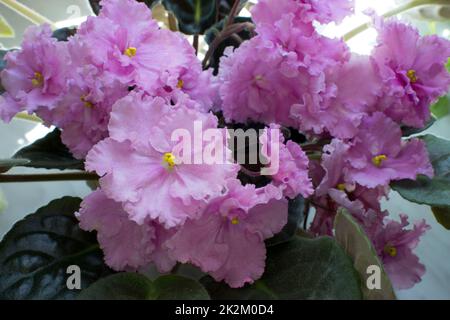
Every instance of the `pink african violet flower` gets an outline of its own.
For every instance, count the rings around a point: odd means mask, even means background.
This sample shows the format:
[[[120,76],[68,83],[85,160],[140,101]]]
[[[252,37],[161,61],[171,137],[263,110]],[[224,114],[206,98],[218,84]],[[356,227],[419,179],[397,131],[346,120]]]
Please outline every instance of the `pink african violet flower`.
[[[332,79],[328,79],[336,72],[332,70],[341,68],[349,60],[349,50],[343,41],[324,37],[315,32],[312,27],[295,26],[293,14],[287,14],[274,24],[260,29],[260,34],[245,43],[233,52],[227,50],[221,61],[219,76],[221,87],[222,109],[227,120],[243,122],[249,119],[269,124],[273,122],[321,134],[327,127],[334,133],[345,132],[340,135],[350,135],[355,131],[363,112],[364,101],[360,103],[359,96],[352,98],[354,88],[349,86],[349,81],[342,80],[342,94],[336,98],[338,88],[335,82],[359,72],[353,65],[343,70]],[[345,130],[350,124],[353,131],[349,134]]]
[[[6,68],[0,73],[2,84],[7,93],[7,97],[0,103],[0,112],[3,120],[8,121],[12,118],[13,114],[23,111],[27,111],[32,114],[39,107],[45,107],[51,109],[60,98],[65,89],[66,64],[68,59],[66,44],[52,38],[52,32],[49,25],[44,25],[37,27],[29,27],[25,32],[21,50],[11,51],[5,56],[6,64]]]
[[[301,130],[312,131],[316,133],[321,133],[325,130],[329,132],[335,137],[343,139],[352,138],[356,133],[362,118],[368,110],[368,108],[374,104],[380,92],[381,87],[375,76],[375,73],[368,57],[353,55],[350,61],[333,69],[326,73],[326,80],[330,88],[334,88],[328,93],[320,103],[312,103],[308,100],[303,100],[291,107],[291,116],[298,119]],[[355,88],[355,83],[364,85],[358,85],[357,90]]]
[[[379,43],[372,53],[372,58],[384,85],[383,90],[384,95],[378,103],[377,108],[396,121],[412,127],[423,127],[430,118],[429,105],[447,92],[450,84],[450,76],[445,67],[450,55],[450,41],[444,39],[434,35],[430,36],[420,37],[418,31],[412,27],[396,21],[390,21],[379,27]]]
[[[194,49],[183,35],[164,29],[159,29],[156,21],[152,19],[151,12],[145,4],[130,0],[121,1],[117,0],[103,0],[100,16],[90,18],[80,26],[79,35],[79,41],[84,42],[94,64],[102,68],[107,72],[129,86],[137,86],[153,95],[162,95],[166,96],[178,92],[183,92],[189,94],[191,98],[199,102],[203,110],[209,110],[217,103],[218,97],[215,81],[211,71],[202,71],[201,61],[197,58]]]
[[[223,114],[228,121],[245,122],[249,119],[256,121],[268,123],[277,122],[287,125],[296,125],[289,117],[289,109],[291,105],[297,102],[300,97],[297,92],[300,78],[285,77],[282,66],[284,58],[271,42],[258,37],[245,42],[237,49],[233,51],[229,48],[225,51],[225,55],[221,59],[219,77],[221,85],[220,90]]]
[[[169,235],[173,233],[171,230],[165,230],[156,223],[151,221],[147,221],[140,225],[129,219],[128,215],[123,209],[120,204],[106,197],[102,190],[97,190],[85,198],[81,205],[81,209],[76,215],[80,222],[80,227],[85,230],[90,231],[96,230],[99,243],[105,255],[105,261],[112,268],[117,271],[128,271],[137,270],[148,265],[153,261],[161,272],[167,272],[175,265],[175,261],[169,258],[166,251],[164,251],[163,245]]]
[[[326,95],[333,94],[329,92],[332,87],[327,86],[323,72],[319,75],[311,75],[308,70],[295,52],[288,54],[275,43],[262,37],[258,36],[246,42],[233,52],[230,48],[222,58],[219,73],[219,79],[221,83],[220,93],[222,100],[222,108],[225,118],[229,121],[245,122],[251,120],[268,124],[277,123],[287,126],[298,127],[299,116],[293,113],[291,109],[302,101],[309,105],[318,106],[323,100]]]
[[[359,213],[364,210],[381,210],[380,205],[380,200],[388,195],[388,188],[385,186],[379,186],[375,188],[367,188],[353,182],[347,182],[345,178],[348,170],[346,162],[350,146],[335,138],[330,144],[324,147],[322,158],[322,165],[325,171],[325,174],[320,184],[316,190],[315,196],[320,197],[328,195],[333,200],[340,206],[346,208],[350,213],[355,214]]]
[[[238,180],[230,180],[228,184],[228,192],[223,196],[211,200],[207,208],[199,218],[188,220],[167,243],[171,253],[179,261],[183,263],[189,262],[200,267],[204,272],[208,272],[218,281],[223,280],[233,288],[241,287],[246,283],[252,283],[263,275],[265,263],[266,251],[264,240],[271,237],[280,231],[287,222],[288,204],[277,188],[270,185],[256,190],[254,185],[242,186]]]
[[[309,160],[308,158],[299,145],[289,140],[285,145],[281,131],[279,141],[272,141],[271,138],[270,130],[279,130],[279,126],[273,124],[262,133],[259,140],[262,148],[262,154],[266,159],[270,159],[271,152],[278,152],[279,156],[278,163],[278,170],[271,176],[272,182],[275,186],[280,187],[286,197],[293,199],[300,194],[306,198],[313,194],[314,191],[311,180],[308,175],[308,170]],[[277,150],[273,150],[269,147],[276,142],[278,146]]]
[[[420,281],[425,272],[425,266],[419,262],[419,258],[412,252],[417,246],[421,236],[431,227],[426,224],[425,220],[419,221],[414,224],[413,229],[405,229],[409,224],[407,215],[400,214],[400,222],[392,220],[386,221],[384,226],[379,229],[377,233],[373,235],[372,239],[378,254],[382,259],[385,269],[389,276],[395,288],[400,289],[407,289],[412,287]]]
[[[306,72],[318,77],[325,70],[330,67],[334,67],[345,62],[349,59],[350,55],[349,49],[344,41],[340,39],[331,39],[321,35],[311,26],[295,25],[294,14],[286,14],[278,21],[273,25],[261,29],[257,32],[261,37],[272,42],[280,52],[282,56],[286,57],[284,64],[285,73],[294,76],[298,73],[297,68],[301,67],[306,68],[301,71]]]
[[[37,114],[49,125],[55,125],[62,130],[62,141],[70,150],[76,158],[84,159],[88,152],[95,144],[108,136],[108,125],[110,113],[112,109],[112,105],[119,99],[128,94],[128,88],[118,81],[111,82],[104,77],[100,70],[92,66],[84,66],[75,77],[68,80],[67,85],[68,89],[59,102],[55,104],[55,108],[51,110],[43,109],[38,109]]]
[[[15,115],[22,110],[22,108],[17,101],[13,98],[7,93],[4,93],[0,98],[0,119],[1,119],[6,122],[10,122]]]
[[[346,161],[348,165],[348,169],[346,181],[351,182],[356,182],[361,185],[370,188],[382,185],[387,185],[391,180],[410,179],[416,179],[417,175],[421,174],[432,177],[434,173],[428,155],[424,142],[418,139],[414,138],[407,141],[402,141],[402,134],[399,126],[394,122],[381,113],[378,112],[370,116],[364,118],[357,134],[350,143],[350,147],[347,154]]]
[[[217,127],[217,118],[211,114],[202,113],[194,109],[190,109],[181,103],[173,106],[160,97],[154,98],[141,93],[132,93],[114,104],[109,127],[110,137],[97,144],[88,154],[86,164],[87,170],[96,171],[101,177],[100,182],[102,189],[108,197],[122,203],[132,219],[141,224],[148,218],[155,219],[168,228],[182,224],[188,218],[193,218],[200,214],[208,199],[220,195],[228,178],[236,176],[238,167],[232,164],[207,164],[201,159],[202,164],[189,164],[179,160],[186,159],[194,163],[196,154],[201,155],[207,146],[214,147],[220,141],[202,141],[202,144],[188,142],[191,148],[179,151],[180,143],[186,144],[184,136],[177,137],[172,141],[174,131],[184,129],[186,134],[190,134],[190,139],[194,138],[195,122],[202,125],[203,130]],[[230,159],[231,154],[227,153],[224,160]]]
[[[328,196],[323,196],[321,197],[314,197],[313,199],[315,208],[315,212],[313,220],[310,225],[309,230],[311,233],[317,236],[333,236],[334,222],[335,217],[337,213],[338,207],[336,203]]]
[[[277,21],[281,19],[284,14],[292,13],[295,17],[295,21],[297,24],[306,23],[310,23],[315,20],[321,23],[328,23],[333,21],[338,22],[342,21],[343,18],[353,12],[354,4],[354,0],[259,0],[257,4],[252,8],[252,17],[257,25],[272,25]]]

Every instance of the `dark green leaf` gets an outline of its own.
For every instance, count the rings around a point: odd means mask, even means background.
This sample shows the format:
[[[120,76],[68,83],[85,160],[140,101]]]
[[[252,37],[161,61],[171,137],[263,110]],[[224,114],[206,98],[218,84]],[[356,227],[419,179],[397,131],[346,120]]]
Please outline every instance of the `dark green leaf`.
[[[84,300],[192,300],[209,299],[208,294],[203,286],[196,281],[185,277],[174,275],[170,275],[162,276],[153,281],[143,275],[135,273],[119,273],[105,278],[101,279],[93,284],[88,288],[82,291],[78,298]]]
[[[450,230],[450,207],[432,207],[432,210],[434,215],[436,219],[442,226],[448,230]]]
[[[450,141],[436,137],[432,135],[426,135],[421,138],[425,141],[433,167],[436,175],[431,179],[424,176],[420,176],[415,180],[403,180],[392,183],[392,187],[404,198],[415,203],[430,205],[439,223],[448,229],[450,225]]]
[[[53,201],[33,214],[16,223],[0,243],[0,299],[74,299],[80,290],[68,290],[66,283],[70,274],[66,273],[68,266],[75,265],[79,266],[81,271],[81,288],[85,288],[104,275],[112,272],[104,265],[102,252],[99,248],[95,234],[82,231],[78,226],[78,221],[74,214],[79,208],[81,199],[68,197]]]
[[[421,204],[426,204],[431,206],[442,207],[450,206],[450,141],[445,140],[431,135],[426,135],[421,137],[426,144],[429,154],[431,162],[435,171],[435,177],[431,179],[424,176],[420,176],[415,180],[403,180],[392,183],[392,187],[402,195],[406,199],[413,202]]]
[[[253,37],[253,33],[249,30],[244,30],[224,40],[216,49],[210,59],[209,63],[209,67],[212,67],[214,69],[214,73],[217,74],[219,69],[220,59],[224,54],[225,49],[228,47],[238,48],[244,40],[248,40]],[[212,45],[211,44],[217,36],[223,29],[224,25],[226,19],[224,19],[210,27],[205,33],[205,40],[208,45]],[[243,17],[237,17],[234,19],[234,23],[252,22],[251,18]]]
[[[275,245],[291,240],[296,234],[297,230],[301,225],[305,217],[304,215],[305,203],[305,199],[300,195],[293,200],[289,200],[288,221],[286,225],[279,234],[275,235],[274,237],[267,240],[266,243],[269,247]]]
[[[0,50],[0,73],[6,66],[6,61],[4,59],[5,56],[8,51],[4,50]],[[2,94],[6,91],[5,90],[2,85],[0,80],[0,94]]]
[[[229,14],[231,8],[235,0],[219,0],[219,9],[216,5],[218,1],[214,0],[161,0],[167,10],[173,12],[178,21],[180,31],[186,34],[202,34],[213,25]],[[240,5],[245,4],[246,0],[240,0]]]
[[[162,300],[209,300],[210,298],[205,288],[198,282],[192,279],[185,277],[177,275],[167,275],[165,276],[161,276],[153,282],[155,289],[155,294],[153,295],[153,299]]]
[[[100,2],[102,0],[89,0],[90,5],[93,11],[96,15],[98,15],[101,9]]]
[[[407,127],[403,127],[401,128],[402,132],[402,135],[405,137],[409,137],[409,136],[417,134],[430,128],[436,121],[436,120],[433,116],[425,125],[424,127],[420,128]]]
[[[420,176],[415,180],[401,180],[391,184],[392,188],[398,192],[404,198],[409,201],[421,204],[426,204],[432,206],[443,207],[450,206],[450,183],[449,179],[440,177],[435,177],[432,179],[424,176]]]
[[[346,210],[340,209],[336,217],[334,224],[336,241],[340,244],[353,261],[355,269],[358,271],[362,280],[361,285],[361,290],[365,299],[372,300],[377,300],[396,299],[395,293],[389,278],[385,272],[382,264],[371,242],[361,227]],[[368,266],[378,266],[381,271],[381,289],[368,289],[366,282],[368,277],[367,270]]]
[[[154,290],[152,281],[145,276],[135,273],[118,273],[101,279],[82,291],[77,298],[81,300],[149,300]]]
[[[59,41],[68,41],[68,38],[76,34],[76,28],[66,28],[68,27],[64,28],[58,29],[54,31],[52,36],[58,40]]]
[[[57,128],[45,137],[36,141],[32,144],[18,151],[12,158],[18,160],[25,159],[30,161],[26,164],[23,165],[27,167],[64,170],[65,169],[77,169],[81,170],[84,168],[83,161],[74,158],[66,146],[61,142],[61,133]]]
[[[360,288],[360,279],[349,258],[335,240],[328,237],[309,239],[296,237],[292,241],[268,248],[268,252],[265,272],[262,278],[258,280],[252,285],[248,285],[239,289],[232,289],[223,283],[217,283],[209,277],[203,278],[202,282],[208,290],[212,299],[346,299],[362,299]]]
[[[9,171],[12,167],[23,166],[29,164],[30,160],[24,159],[0,159],[0,173],[3,173]]]

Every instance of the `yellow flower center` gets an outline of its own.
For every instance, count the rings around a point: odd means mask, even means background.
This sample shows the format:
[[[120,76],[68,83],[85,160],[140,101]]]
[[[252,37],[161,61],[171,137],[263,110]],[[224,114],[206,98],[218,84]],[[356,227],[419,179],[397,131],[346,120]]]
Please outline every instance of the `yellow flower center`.
[[[131,47],[127,48],[124,52],[124,54],[131,58],[135,56],[137,52],[137,48],[133,47]]]
[[[168,152],[170,153],[165,153],[163,156],[163,162],[167,169],[170,170],[174,168],[176,164],[175,161],[175,157],[172,153]]]
[[[179,79],[177,85],[177,87],[178,89],[182,89],[184,85],[184,81],[181,79]]]
[[[231,220],[231,224],[235,225],[239,224],[239,219],[236,217],[235,217]]]
[[[261,75],[257,75],[254,77],[255,81],[260,81],[264,79],[265,78]]]
[[[35,72],[34,74],[34,78],[31,81],[33,86],[36,87],[40,87],[44,83],[44,79],[43,75],[39,72]]]
[[[86,99],[86,98],[84,95],[80,97],[80,100],[85,104],[83,105],[87,108],[93,108],[94,104],[93,106],[93,103],[92,103]]]
[[[383,161],[387,160],[387,156],[383,154],[376,156],[372,158],[372,162],[375,166],[380,167]]]
[[[412,69],[411,69],[407,71],[407,76],[409,79],[411,83],[413,83],[417,82],[418,78],[416,74],[416,71]]]
[[[344,183],[341,183],[337,185],[337,189],[341,191],[346,191],[346,187]]]
[[[392,257],[396,257],[397,255],[397,250],[394,246],[388,245],[386,245],[384,249],[384,251],[385,253],[390,255]]]

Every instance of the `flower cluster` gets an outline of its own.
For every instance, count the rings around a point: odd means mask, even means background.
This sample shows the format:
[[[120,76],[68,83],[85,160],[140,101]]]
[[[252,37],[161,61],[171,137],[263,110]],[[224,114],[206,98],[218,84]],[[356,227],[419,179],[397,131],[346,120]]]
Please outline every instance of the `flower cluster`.
[[[387,196],[391,181],[434,175],[425,145],[419,138],[402,138],[402,126],[423,128],[430,118],[429,106],[448,90],[450,77],[444,66],[450,54],[450,42],[434,36],[421,37],[414,28],[396,21],[377,22],[378,43],[370,56],[353,55],[343,40],[327,38],[316,31],[316,23],[339,22],[353,10],[353,0],[261,0],[251,9],[256,35],[235,50],[228,48],[221,60],[218,77],[203,69],[194,49],[181,34],[160,28],[146,5],[133,0],[101,0],[102,9],[98,17],[89,17],[68,41],[60,42],[53,38],[49,25],[27,29],[21,49],[9,52],[1,79],[6,92],[0,99],[0,118],[9,122],[17,112],[35,113],[48,124],[62,129],[62,139],[77,159],[85,159],[85,169],[100,175],[100,187],[84,199],[77,216],[83,229],[96,231],[108,265],[114,269],[138,271],[154,263],[160,272],[168,272],[178,263],[190,263],[235,288],[261,278],[264,271],[266,252],[265,240],[279,233],[288,222],[288,201],[302,196],[317,209],[308,231],[316,235],[333,235],[333,220],[339,208],[346,208],[366,231],[396,288],[409,288],[419,281],[426,270],[412,251],[428,227],[425,221],[416,222],[411,230],[406,214],[396,222],[381,208],[380,201]],[[205,150],[218,150],[228,138],[224,125],[263,123],[264,130],[259,139],[262,157],[268,159],[277,152],[279,161],[274,173],[269,170],[265,184],[245,183],[240,175],[248,170],[236,162],[233,150],[223,150],[223,162],[219,164],[200,160]],[[191,136],[197,135],[199,123],[202,131],[214,130],[224,133],[223,138],[191,142],[173,132],[181,130]],[[290,136],[269,134],[284,128],[302,134],[309,140],[304,146]]]
[[[222,60],[219,75],[223,113],[228,121],[246,122],[250,120],[269,124],[273,122],[299,130],[310,137],[330,141],[323,149],[322,160],[310,162],[310,173],[316,189],[311,201],[317,210],[310,229],[316,235],[333,235],[334,218],[339,208],[346,208],[365,229],[383,262],[396,288],[409,288],[419,281],[425,269],[413,252],[420,237],[428,228],[424,221],[416,223],[413,230],[407,229],[408,223],[406,216],[401,215],[401,222],[390,220],[387,212],[381,209],[380,201],[388,195],[390,182],[403,179],[416,179],[417,175],[434,176],[424,143],[418,139],[403,140],[401,126],[424,127],[430,118],[430,105],[449,90],[450,78],[445,66],[450,54],[450,42],[435,36],[420,37],[416,29],[397,21],[378,21],[376,27],[379,33],[378,43],[369,57],[351,54],[343,41],[324,37],[315,31],[313,21],[324,23],[340,20],[351,11],[350,1],[333,1],[333,12],[325,1],[261,0],[252,11],[258,35],[234,50],[229,49]]]
[[[235,288],[259,278],[264,271],[265,249],[264,240],[281,231],[287,221],[288,205],[285,196],[311,195],[313,191],[308,175],[308,158],[298,145],[285,144],[281,141],[283,160],[280,173],[274,177],[273,182],[260,188],[250,184],[244,186],[238,179],[239,166],[234,162],[230,149],[224,153],[224,164],[182,163],[180,157],[193,159],[212,143],[193,144],[188,154],[178,154],[177,147],[183,139],[173,139],[173,131],[183,129],[195,136],[196,123],[200,123],[203,131],[218,129],[218,118],[208,110],[219,107],[218,84],[211,71],[203,71],[193,48],[181,34],[159,28],[148,7],[133,0],[103,0],[99,17],[90,17],[66,43],[54,40],[49,26],[33,27],[27,30],[22,48],[6,55],[7,66],[1,75],[6,92],[0,106],[1,117],[7,122],[19,111],[34,112],[49,124],[62,128],[62,139],[76,157],[86,160],[86,169],[99,174],[101,188],[86,197],[77,215],[84,230],[96,230],[107,264],[116,270],[139,270],[153,262],[161,272],[170,271],[177,261],[195,264],[219,281],[224,280]]]

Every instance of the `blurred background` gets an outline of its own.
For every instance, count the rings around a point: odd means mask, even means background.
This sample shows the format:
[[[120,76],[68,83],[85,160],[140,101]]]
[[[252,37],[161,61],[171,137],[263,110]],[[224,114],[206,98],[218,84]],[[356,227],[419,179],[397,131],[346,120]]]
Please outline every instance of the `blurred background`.
[[[396,193],[392,191],[389,201],[384,202],[384,208],[388,210],[395,216],[403,212],[409,215],[412,221],[425,218],[432,228],[424,237],[416,251],[427,271],[421,283],[410,289],[396,292],[399,299],[450,299],[450,265],[448,257],[450,253],[450,233],[437,223],[428,207],[407,202]],[[55,29],[80,25],[92,12],[87,0],[0,0],[0,49],[20,46],[24,29],[33,24],[46,22],[53,25]],[[83,197],[91,191],[84,182],[49,182],[47,183],[13,183],[0,185],[0,238],[9,230],[16,221],[54,199],[67,195]],[[51,130],[37,123],[25,120],[15,119],[9,125],[0,123],[0,159],[8,158],[19,149],[46,135]],[[401,20],[406,20],[417,27],[423,35],[434,33],[450,39],[450,0],[443,0],[441,6],[421,7],[400,15]],[[403,4],[409,0],[356,0],[356,11],[354,16],[346,18],[340,25],[331,24],[319,27],[321,33],[331,37],[339,37],[363,23],[370,20],[364,12],[371,7],[379,16]],[[361,54],[369,54],[376,40],[376,32],[370,29],[353,38],[348,43],[352,51]],[[441,117],[427,132],[450,140],[450,117],[447,104],[441,112]],[[159,6],[154,9],[154,15],[162,24],[167,23],[167,12]],[[36,172],[37,169],[15,168],[10,173],[23,173]],[[249,16],[250,6],[257,1],[252,0],[240,15]],[[204,46],[199,52],[201,56],[205,51]],[[21,14],[26,11],[27,15]]]

